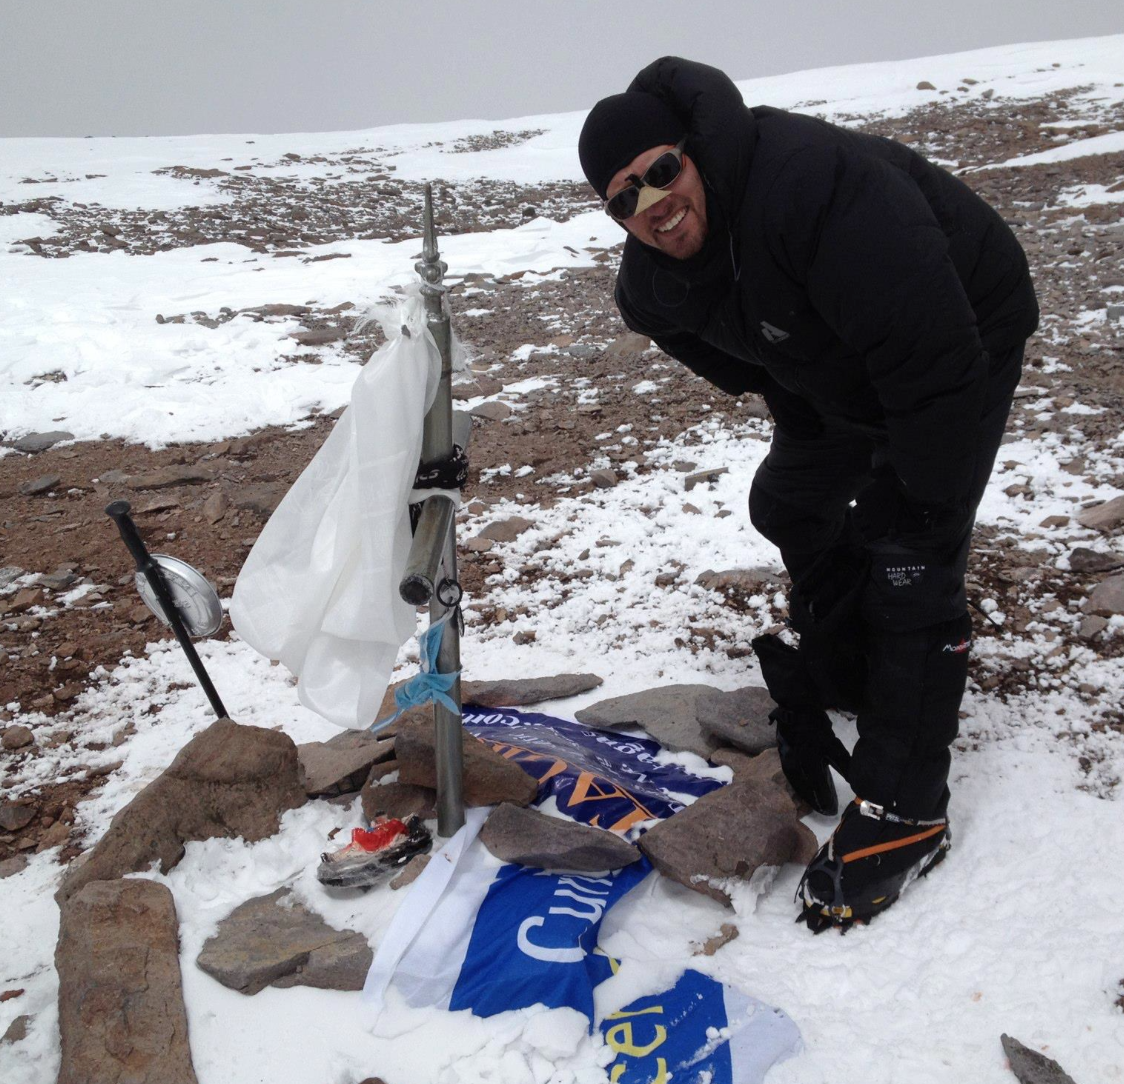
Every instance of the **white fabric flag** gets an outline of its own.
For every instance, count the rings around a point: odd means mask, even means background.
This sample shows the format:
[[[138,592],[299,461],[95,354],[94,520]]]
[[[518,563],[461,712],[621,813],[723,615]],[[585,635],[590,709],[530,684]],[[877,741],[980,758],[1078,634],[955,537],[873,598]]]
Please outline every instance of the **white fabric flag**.
[[[361,729],[374,722],[400,646],[415,633],[416,611],[399,597],[398,586],[411,545],[408,505],[420,457],[424,416],[434,398],[440,374],[440,353],[428,328],[421,294],[414,294],[399,305],[376,312],[388,340],[365,365],[353,386],[351,401],[324,444],[274,512],[248,556],[235,585],[229,613],[235,628],[245,641],[268,658],[279,660],[297,676],[300,702],[338,726]]]

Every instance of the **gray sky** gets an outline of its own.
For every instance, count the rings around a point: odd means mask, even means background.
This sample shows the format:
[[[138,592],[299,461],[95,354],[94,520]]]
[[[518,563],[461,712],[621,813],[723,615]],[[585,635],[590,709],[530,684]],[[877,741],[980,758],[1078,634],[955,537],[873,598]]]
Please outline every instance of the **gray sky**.
[[[716,65],[737,79],[827,65],[928,55],[1001,44],[1124,32],[1122,0],[936,0],[773,0],[765,5],[736,0],[361,0],[0,0],[0,136],[132,135],[345,130],[399,122],[505,117],[585,108],[606,94],[622,90],[636,70],[658,56],[673,53]]]

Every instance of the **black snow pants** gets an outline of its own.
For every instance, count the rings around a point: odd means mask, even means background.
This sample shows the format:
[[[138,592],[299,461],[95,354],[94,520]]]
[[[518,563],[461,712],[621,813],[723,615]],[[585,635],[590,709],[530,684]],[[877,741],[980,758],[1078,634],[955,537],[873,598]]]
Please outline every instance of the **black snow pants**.
[[[796,654],[771,637],[754,641],[771,694],[784,707],[856,710],[859,734],[848,779],[856,795],[913,818],[942,816],[947,806],[951,745],[958,733],[959,709],[966,683],[971,630],[964,585],[973,522],[999,447],[1021,369],[1024,343],[992,356],[991,377],[983,415],[975,430],[976,466],[965,506],[934,521],[911,512],[889,463],[886,445],[873,435],[826,420],[819,435],[794,435],[779,417],[769,453],[755,475],[749,498],[751,522],[778,549],[793,581],[789,619],[801,638]]]

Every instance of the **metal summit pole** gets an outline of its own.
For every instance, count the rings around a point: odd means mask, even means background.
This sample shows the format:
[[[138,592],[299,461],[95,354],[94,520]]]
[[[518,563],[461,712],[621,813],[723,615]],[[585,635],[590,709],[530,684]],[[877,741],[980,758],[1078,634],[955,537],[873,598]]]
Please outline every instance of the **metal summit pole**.
[[[451,458],[455,448],[451,389],[452,377],[451,325],[444,299],[443,277],[448,266],[439,258],[430,184],[425,186],[423,248],[422,259],[414,265],[422,280],[421,288],[430,330],[441,354],[441,377],[435,400],[424,420],[421,468]],[[440,620],[459,603],[460,588],[457,584],[456,535],[452,502],[444,496],[432,496],[424,502],[401,591],[404,598],[416,604],[429,600],[431,624]],[[456,713],[435,700],[434,705],[438,827],[439,835],[448,838],[464,825],[463,780],[463,736],[461,687],[459,677],[449,693],[459,709]],[[435,668],[443,674],[460,670],[459,630],[456,615],[446,624]]]

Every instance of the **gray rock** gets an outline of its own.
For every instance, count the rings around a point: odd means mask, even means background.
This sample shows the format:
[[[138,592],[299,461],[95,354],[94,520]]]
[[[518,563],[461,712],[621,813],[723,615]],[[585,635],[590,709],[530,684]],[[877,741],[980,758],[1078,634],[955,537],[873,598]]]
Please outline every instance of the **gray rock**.
[[[456,382],[452,385],[451,392],[451,396],[454,401],[463,402],[477,397],[482,394],[480,386],[476,381],[471,379]]]
[[[1010,1064],[1011,1071],[1021,1084],[1074,1084],[1073,1080],[1061,1067],[1057,1061],[1029,1048],[1009,1035],[1003,1034],[1001,1038],[1001,1044]]]
[[[202,507],[202,513],[209,523],[214,524],[220,521],[226,513],[229,503],[225,493],[218,489],[206,499]]]
[[[936,90],[936,88],[930,81],[921,81],[916,86],[916,90]]]
[[[754,755],[776,745],[776,729],[767,716],[777,706],[764,687],[749,686],[732,692],[713,692],[700,696],[696,701],[696,713],[699,724],[705,734]]]
[[[603,679],[595,675],[579,673],[554,675],[548,677],[486,681],[462,681],[462,696],[464,703],[485,707],[519,707],[574,696],[598,687],[603,684]]]
[[[528,805],[538,794],[538,782],[514,762],[506,759],[488,745],[473,737],[466,729],[463,733],[464,778],[464,799],[467,806],[491,805],[506,801],[519,805]],[[436,789],[433,713],[423,707],[404,713],[398,724],[396,748],[400,782]]]
[[[719,691],[710,686],[699,684],[682,684],[663,687],[603,700],[578,711],[575,716],[580,723],[600,729],[612,729],[630,725],[639,726],[663,746],[673,751],[687,750],[708,758],[722,743],[702,731],[697,715],[697,702],[700,697]]]
[[[59,1029],[61,1040],[61,1064],[57,1084],[198,1084],[191,1060],[179,962],[177,917],[171,892],[163,885],[143,878],[91,882],[63,903],[55,962],[59,977]]]
[[[390,881],[389,886],[392,890],[398,890],[412,884],[427,866],[432,856],[431,854],[417,854],[406,865],[401,872]]]
[[[360,991],[374,955],[365,937],[353,931],[333,929],[318,915],[307,910],[283,887],[268,895],[245,902],[220,922],[216,932],[204,945],[196,961],[200,968],[225,986],[251,996],[269,985],[285,988],[300,985],[324,989]]]
[[[722,571],[706,570],[698,575],[694,582],[708,590],[722,591],[738,591],[748,594],[756,594],[787,581],[787,576],[780,571],[758,566],[744,569],[731,569]]]
[[[5,566],[0,569],[0,589],[7,587],[17,579],[25,574],[23,569],[16,566]]]
[[[1124,524],[1124,495],[1095,506],[1083,510],[1077,514],[1076,519],[1080,525],[1107,533]]]
[[[4,729],[0,744],[4,750],[13,751],[32,745],[34,741],[34,735],[31,729],[21,724],[17,724]]]
[[[1086,614],[1093,614],[1103,617],[1110,617],[1124,612],[1124,575],[1111,577],[1101,582],[1093,590],[1084,604],[1083,609]]]
[[[33,496],[46,494],[61,484],[61,477],[57,475],[43,475],[18,485],[18,494],[26,496]]]
[[[52,573],[39,575],[35,582],[37,586],[41,586],[53,591],[60,591],[65,590],[77,582],[79,578],[77,574],[69,569],[60,567]]]
[[[128,477],[128,484],[135,490],[155,490],[180,485],[200,484],[211,480],[211,472],[199,466],[174,464],[148,473]]]
[[[0,880],[16,875],[21,872],[27,867],[28,859],[26,855],[21,854],[8,859],[0,860]]]
[[[1075,547],[1069,554],[1070,569],[1075,572],[1082,573],[1099,573],[1113,570],[1124,566],[1124,556],[1112,553],[1105,553],[1085,547]]]
[[[644,335],[632,332],[626,332],[613,340],[604,351],[607,358],[617,359],[636,356],[643,353],[652,346],[651,339]]]
[[[495,395],[503,391],[504,385],[502,381],[492,376],[482,373],[476,375],[475,380],[480,390],[481,394],[488,396]]]
[[[519,516],[514,516],[506,519],[494,521],[480,531],[478,537],[498,542],[512,542],[520,535],[534,526],[532,521]]]
[[[382,783],[378,782],[364,787],[361,793],[361,802],[364,814],[372,822],[381,815],[402,820],[414,814],[424,820],[436,817],[436,792],[433,788],[395,781]]]
[[[486,848],[496,857],[505,862],[544,869],[588,872],[619,869],[638,861],[641,856],[636,847],[607,830],[584,825],[505,803],[500,805],[489,817],[479,835]]]
[[[599,468],[590,472],[589,476],[590,480],[596,488],[603,489],[612,488],[618,484],[618,478],[614,470],[606,468]]]
[[[230,501],[239,509],[252,511],[267,519],[276,509],[288,490],[284,483],[251,483],[243,486],[231,494]]]
[[[345,730],[327,741],[301,744],[297,749],[301,782],[308,796],[333,795],[358,790],[366,779],[373,764],[390,758],[393,754],[394,740],[381,738],[366,731]]]
[[[684,480],[684,490],[690,493],[698,484],[715,482],[718,478],[728,472],[728,468],[722,467],[689,474]]]
[[[27,1015],[21,1015],[13,1020],[4,1034],[0,1039],[0,1043],[17,1043],[22,1041],[26,1038],[28,1026],[32,1018]]]
[[[1092,640],[1107,628],[1108,624],[1108,620],[1104,617],[1095,615],[1091,615],[1083,618],[1080,624],[1078,634],[1081,639],[1086,640]]]
[[[80,863],[72,864],[55,896],[61,903],[91,881],[106,880],[149,869],[155,861],[166,874],[183,857],[185,842],[240,837],[252,843],[277,833],[282,813],[302,805],[307,798],[299,780],[297,749],[286,734],[220,719],[193,738],[177,755],[170,766],[115,816],[105,834]]]
[[[309,346],[323,345],[347,338],[347,331],[343,328],[337,327],[311,330],[304,330],[291,333],[289,337],[293,339],[302,345]]]
[[[11,447],[21,452],[33,454],[48,450],[56,444],[65,441],[74,439],[74,435],[66,431],[49,431],[51,432],[33,433],[25,436],[11,443]]]
[[[35,818],[36,808],[33,804],[27,804],[11,801],[2,801],[0,805],[0,828],[8,832],[16,832],[21,830]]]
[[[817,853],[816,837],[800,822],[798,813],[786,791],[763,785],[751,775],[741,775],[724,788],[710,792],[669,819],[662,821],[640,838],[639,846],[662,875],[729,905],[728,883],[732,879],[748,879],[761,866],[778,866],[790,861],[805,864]]]
[[[501,421],[512,415],[512,408],[506,403],[494,400],[489,400],[474,407],[469,411],[470,415],[490,421]]]

